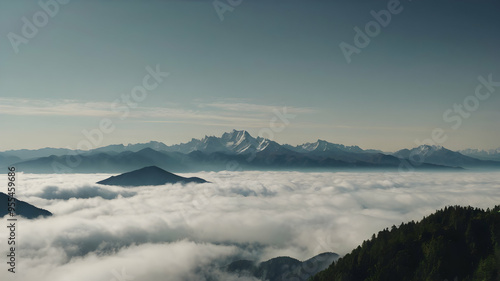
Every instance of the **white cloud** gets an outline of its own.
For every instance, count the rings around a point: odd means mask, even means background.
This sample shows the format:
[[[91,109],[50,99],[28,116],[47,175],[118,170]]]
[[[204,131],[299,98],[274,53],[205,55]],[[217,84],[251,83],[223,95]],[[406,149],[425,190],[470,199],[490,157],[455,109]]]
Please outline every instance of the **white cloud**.
[[[154,107],[138,106],[135,108],[128,108],[129,112],[125,116],[132,121],[154,123],[168,123],[191,124],[210,126],[243,127],[252,128],[260,128],[269,126],[269,121],[271,117],[277,111],[281,111],[283,107],[237,102],[231,103],[214,103],[199,105],[192,110],[186,106],[182,107],[178,105],[174,107]],[[0,115],[33,116],[55,116],[123,118],[125,113],[123,108],[125,104],[113,105],[113,102],[101,102],[74,100],[53,100],[9,98],[0,98]],[[308,108],[286,107],[286,111],[290,114],[303,114],[314,113],[315,110]]]
[[[0,114],[9,115],[34,116],[73,116],[106,117],[117,116],[117,114],[111,111],[110,103],[100,102],[85,102],[73,100],[44,100],[30,99],[8,98],[0,98]]]
[[[245,102],[219,102],[213,103],[204,104],[203,107],[209,107],[221,109],[230,111],[245,112],[260,112],[267,113],[275,111],[273,110],[278,110],[282,108],[277,106],[268,105],[256,104]],[[292,113],[315,113],[316,111],[315,109],[306,107],[299,107],[287,106],[287,112]]]
[[[500,173],[420,173],[401,175],[394,173],[311,173],[289,172],[229,172],[187,174],[183,176],[198,176],[213,182],[204,184],[174,185],[127,188],[97,185],[97,181],[107,178],[108,174],[47,175],[19,174],[19,198],[55,213],[51,218],[19,222],[19,257],[21,261],[18,276],[22,280],[113,280],[113,270],[127,269],[127,273],[139,280],[164,280],[166,275],[171,280],[206,280],[204,276],[216,276],[216,280],[241,280],[217,270],[221,266],[239,258],[265,260],[278,256],[287,255],[304,260],[322,252],[330,251],[345,254],[379,230],[411,220],[417,220],[447,205],[469,205],[485,208],[500,203]],[[7,244],[1,243],[0,255],[5,257]],[[44,196],[49,186],[54,191],[57,196]],[[5,268],[0,273],[2,281],[7,272]],[[136,195],[124,197],[123,193]]]

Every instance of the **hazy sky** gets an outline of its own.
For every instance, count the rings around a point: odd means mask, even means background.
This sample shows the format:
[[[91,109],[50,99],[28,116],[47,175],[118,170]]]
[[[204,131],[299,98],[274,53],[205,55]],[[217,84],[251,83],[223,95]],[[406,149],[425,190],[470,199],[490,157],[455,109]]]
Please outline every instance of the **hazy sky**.
[[[500,146],[500,87],[495,86],[491,96],[482,100],[473,97],[479,83],[478,76],[500,82],[499,1],[401,1],[398,5],[392,1],[338,1],[316,0],[243,0],[220,17],[212,1],[122,0],[74,0],[46,8],[53,15],[48,17],[38,1],[17,0],[0,2],[0,150],[47,147],[74,147],[84,137],[82,130],[95,130],[103,118],[108,118],[116,130],[105,134],[99,145],[144,142],[156,140],[172,144],[236,129],[245,129],[255,136],[274,123],[273,139],[282,143],[297,144],[321,138],[332,142],[390,151],[416,146],[414,141],[429,138],[434,128],[443,128],[448,138],[442,145],[452,149],[471,148],[496,148]],[[365,25],[374,19],[370,11],[388,10],[388,5],[394,8],[390,21],[347,61],[339,45],[344,42],[355,47],[355,26],[365,30]],[[127,104],[121,101],[122,94],[130,97],[132,89],[139,90],[148,74],[147,66],[170,74],[154,88],[155,79],[146,79],[150,89],[142,102]],[[448,121],[442,115],[465,100],[470,103],[463,113],[447,112]],[[283,111],[295,115],[284,124],[274,111]],[[229,5],[227,0],[220,0],[220,8]],[[481,93],[485,96],[489,89],[483,86]]]

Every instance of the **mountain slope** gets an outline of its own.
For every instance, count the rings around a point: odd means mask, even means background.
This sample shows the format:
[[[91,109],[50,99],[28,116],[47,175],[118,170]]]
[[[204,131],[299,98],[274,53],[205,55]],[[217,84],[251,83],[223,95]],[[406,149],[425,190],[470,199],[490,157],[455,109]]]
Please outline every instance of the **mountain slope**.
[[[32,205],[26,202],[15,199],[15,204],[16,214],[29,219],[33,219],[41,216],[43,217],[52,216],[52,213],[44,209],[39,208]],[[0,192],[0,218],[8,214],[8,209],[9,197],[7,194]]]
[[[323,253],[303,262],[289,257],[279,257],[257,264],[255,262],[247,260],[241,260],[233,262],[224,269],[229,272],[238,274],[240,277],[247,276],[251,276],[261,279],[259,280],[278,281],[292,280],[301,281],[306,281],[309,277],[326,268],[334,261],[338,259],[338,255],[334,253]]]
[[[195,177],[188,178],[182,177],[166,171],[158,167],[154,166],[150,166],[137,170],[125,173],[117,176],[113,176],[104,180],[98,182],[96,183],[105,185],[126,186],[137,186],[160,185],[180,183],[203,183],[208,182],[203,179]]]
[[[373,235],[371,240],[363,242],[363,244],[311,279],[312,281],[387,280],[484,280],[500,280],[500,206],[496,206],[493,210],[482,210],[469,207],[462,207],[454,206],[438,211],[417,223],[411,222],[380,231],[377,236]]]

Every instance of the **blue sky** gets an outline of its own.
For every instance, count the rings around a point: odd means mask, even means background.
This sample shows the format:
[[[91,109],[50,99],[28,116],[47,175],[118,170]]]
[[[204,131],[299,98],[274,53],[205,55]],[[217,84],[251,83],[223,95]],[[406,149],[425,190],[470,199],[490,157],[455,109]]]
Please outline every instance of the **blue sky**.
[[[498,1],[400,1],[401,12],[392,15],[390,20],[360,53],[352,55],[349,64],[338,45],[343,41],[354,46],[355,26],[362,28],[374,18],[369,12],[387,9],[389,1],[350,1],[346,4],[327,1],[244,0],[220,19],[212,1],[189,1],[73,0],[66,4],[58,4],[59,10],[24,43],[12,46],[12,34],[23,36],[24,17],[32,23],[35,14],[45,11],[36,0],[3,1],[0,5],[0,130],[2,137],[0,150],[48,147],[74,147],[84,136],[81,131],[97,129],[103,117],[111,120],[116,130],[105,135],[99,145],[143,142],[154,140],[172,144],[236,129],[246,129],[255,136],[264,130],[283,108],[295,116],[288,124],[279,124],[280,130],[273,130],[273,139],[282,143],[297,144],[321,138],[332,142],[390,151],[416,146],[415,141],[429,138],[435,128],[442,128],[448,137],[442,145],[451,149],[472,148],[495,148],[500,146],[500,87],[465,117],[461,117],[461,124],[443,119],[443,114],[475,93],[479,76],[500,81]],[[170,74],[124,117],[112,110],[113,102],[143,83],[148,66]],[[459,117],[454,111],[449,117]]]

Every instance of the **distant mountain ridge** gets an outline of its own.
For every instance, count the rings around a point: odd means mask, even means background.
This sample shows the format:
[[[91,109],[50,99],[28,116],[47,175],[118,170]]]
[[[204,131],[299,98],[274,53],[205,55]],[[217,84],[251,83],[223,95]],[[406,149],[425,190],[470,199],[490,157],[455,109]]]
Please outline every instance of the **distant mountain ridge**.
[[[156,166],[174,172],[218,171],[235,169],[254,170],[291,170],[308,169],[323,170],[364,168],[399,169],[404,161],[408,162],[417,169],[486,168],[500,168],[500,162],[479,159],[448,150],[442,147],[422,146],[411,149],[404,149],[392,154],[384,153],[377,150],[364,150],[357,146],[347,146],[322,140],[295,146],[284,144],[260,137],[254,138],[246,131],[233,131],[224,133],[220,137],[206,136],[201,139],[193,139],[189,142],[168,146],[163,143],[155,141],[140,144],[118,145],[111,145],[83,152],[60,149],[46,149],[30,151],[37,156],[55,152],[57,153],[40,157],[30,157],[29,150],[12,151],[0,153],[0,168],[14,164],[23,171],[38,173],[69,173],[124,172],[148,166]],[[54,163],[59,166],[64,168],[54,168]]]
[[[226,271],[236,274],[240,277],[254,277],[260,280],[275,281],[285,281],[290,280],[301,281],[305,281],[317,273],[327,268],[332,263],[338,259],[340,255],[333,253],[323,253],[303,262],[290,257],[278,257],[259,263],[248,260],[239,260],[232,263],[225,267]]]
[[[466,149],[458,151],[459,152],[464,155],[472,157],[483,160],[487,160],[500,161],[500,147],[496,149],[485,150],[473,149]]]
[[[137,152],[147,148],[153,149],[159,151],[165,150],[169,147],[168,146],[161,142],[153,141],[151,141],[147,143],[131,144],[125,145],[121,144],[117,145],[112,145],[104,147],[98,148],[92,150],[91,153],[100,153],[102,152],[107,153],[111,152],[120,153],[128,151],[133,152]]]
[[[461,154],[461,153],[452,151],[440,146],[422,145],[418,147],[411,149],[404,149],[394,153],[394,156],[401,158],[413,160],[413,162],[423,162],[432,164],[450,166],[471,167],[500,166],[500,162],[496,162],[492,161],[482,160]]]
[[[291,149],[298,152],[316,152],[337,151],[342,151],[347,152],[360,153],[364,152],[364,150],[357,146],[347,146],[340,144],[336,144],[328,142],[327,141],[318,139],[316,142],[312,143],[307,143],[300,145],[298,145],[294,147],[288,146]]]

